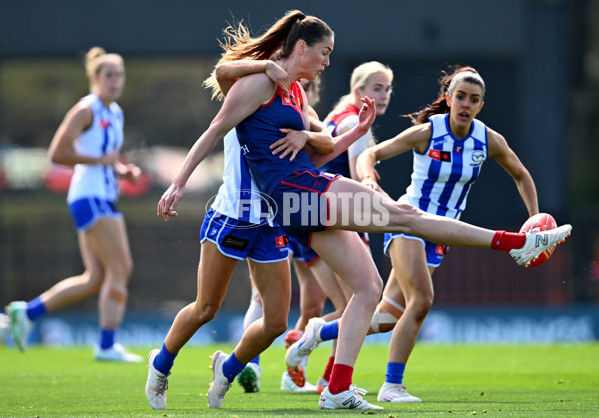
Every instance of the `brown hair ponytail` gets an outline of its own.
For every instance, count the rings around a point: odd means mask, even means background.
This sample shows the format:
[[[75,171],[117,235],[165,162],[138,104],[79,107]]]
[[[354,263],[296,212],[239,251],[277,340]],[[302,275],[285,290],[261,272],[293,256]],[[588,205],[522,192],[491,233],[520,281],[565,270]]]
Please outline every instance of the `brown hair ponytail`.
[[[219,42],[224,51],[217,65],[222,63],[245,59],[257,60],[287,58],[292,52],[298,40],[303,39],[309,47],[334,34],[324,21],[312,16],[307,16],[298,10],[287,11],[284,17],[275,22],[264,34],[256,38],[252,38],[248,28],[241,22],[235,27],[229,25],[224,30],[225,39]],[[213,70],[210,77],[203,84],[213,91],[212,97],[223,98]]]

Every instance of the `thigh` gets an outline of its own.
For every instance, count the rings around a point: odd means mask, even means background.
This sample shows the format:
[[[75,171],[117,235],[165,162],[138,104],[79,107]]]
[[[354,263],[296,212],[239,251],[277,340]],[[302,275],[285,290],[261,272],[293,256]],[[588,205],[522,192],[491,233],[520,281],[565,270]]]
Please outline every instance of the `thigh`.
[[[132,259],[129,244],[124,218],[122,217],[102,217],[96,221],[94,225],[85,231],[81,232],[84,236],[84,240],[89,244],[88,248],[93,249],[94,257],[99,260],[105,270],[110,270],[114,265],[124,266],[130,264]]]
[[[326,297],[324,292],[317,279],[314,275],[310,267],[307,266],[303,260],[294,258],[293,263],[296,274],[301,292],[301,297],[308,297],[312,300],[323,301]]]
[[[313,274],[317,283],[323,291],[326,296],[331,300],[336,309],[343,309],[347,303],[349,299],[346,295],[344,288],[345,284],[321,257],[319,257],[312,263],[311,263],[309,267]]]
[[[361,232],[386,232],[390,229],[392,220],[396,223],[395,229],[402,223],[404,217],[400,206],[387,197],[353,180],[341,177],[331,182],[330,186],[324,196],[327,202],[328,212],[327,228],[344,229]]]
[[[361,290],[370,290],[372,284],[379,280],[382,283],[376,266],[369,251],[356,233],[350,231],[330,229],[325,231],[314,233],[311,240],[311,246],[320,256],[332,270],[336,273],[347,283],[354,293]]]
[[[237,263],[236,259],[223,255],[215,244],[209,241],[204,241],[201,245],[200,259],[197,278],[197,304],[199,307],[217,304],[219,307],[226,293],[230,279]]]
[[[248,260],[251,277],[259,292],[262,302],[265,321],[274,316],[283,315],[286,319],[289,309],[291,294],[291,280],[289,263],[287,260],[270,263],[260,263],[253,260]]]
[[[408,297],[415,293],[433,293],[432,273],[435,268],[427,266],[427,260],[424,243],[420,240],[401,238],[395,238],[391,242],[388,248],[391,259],[394,277],[405,296]]]
[[[105,271],[101,261],[96,254],[92,245],[87,235],[83,231],[78,233],[78,240],[82,261],[85,269],[84,276],[89,283],[99,286],[103,282]]]

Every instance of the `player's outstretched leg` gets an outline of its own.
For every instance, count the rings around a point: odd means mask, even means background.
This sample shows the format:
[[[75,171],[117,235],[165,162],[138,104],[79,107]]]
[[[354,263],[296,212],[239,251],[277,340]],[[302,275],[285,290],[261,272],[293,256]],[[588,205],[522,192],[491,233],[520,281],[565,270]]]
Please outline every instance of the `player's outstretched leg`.
[[[168,388],[168,375],[163,374],[154,367],[154,359],[160,351],[159,349],[154,349],[149,353],[148,362],[148,376],[145,391],[147,399],[153,409],[164,409],[166,406],[166,391]]]

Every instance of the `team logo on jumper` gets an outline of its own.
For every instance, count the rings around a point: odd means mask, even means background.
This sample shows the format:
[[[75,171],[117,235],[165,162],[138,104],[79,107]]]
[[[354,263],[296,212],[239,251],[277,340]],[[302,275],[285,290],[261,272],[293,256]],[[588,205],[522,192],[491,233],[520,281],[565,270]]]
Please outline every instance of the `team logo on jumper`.
[[[103,119],[100,119],[99,122],[100,127],[105,130],[111,125],[110,122]]]
[[[238,189],[220,193],[208,199],[205,208],[207,213],[211,207],[224,216],[214,221],[215,223],[220,224],[235,223],[235,227],[239,229],[247,228],[245,229],[254,228],[263,225],[272,225],[277,206],[274,200],[269,196],[261,192],[249,189]],[[237,220],[245,222],[238,224]]]
[[[472,166],[480,166],[485,160],[485,155],[484,151],[480,150],[474,150],[472,154],[472,160],[470,164]]]
[[[451,162],[451,153],[447,151],[437,150],[432,148],[429,152],[429,157],[432,159],[443,162]]]

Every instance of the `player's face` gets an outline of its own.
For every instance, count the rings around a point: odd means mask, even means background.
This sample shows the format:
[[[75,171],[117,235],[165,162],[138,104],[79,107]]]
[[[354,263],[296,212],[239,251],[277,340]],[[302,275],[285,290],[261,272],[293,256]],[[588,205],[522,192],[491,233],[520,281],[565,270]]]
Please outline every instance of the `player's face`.
[[[446,101],[450,108],[450,120],[452,127],[459,129],[469,129],[473,120],[483,107],[482,92],[481,87],[476,84],[471,83],[467,81],[461,81],[456,84],[451,97],[446,94]]]
[[[125,74],[123,66],[116,63],[108,62],[103,65],[96,78],[96,83],[98,90],[98,95],[101,97],[111,101],[117,100],[120,96],[124,87],[125,81]]]
[[[317,43],[310,47],[306,45],[304,49],[301,61],[303,69],[305,73],[303,77],[313,81],[330,63],[329,57],[333,50],[334,42],[333,36],[326,38],[322,41]]]
[[[364,88],[360,90],[358,90],[360,97],[367,96],[375,101],[377,115],[383,115],[386,111],[389,104],[391,93],[391,82],[388,74],[382,73],[376,73],[370,76],[368,82]]]

